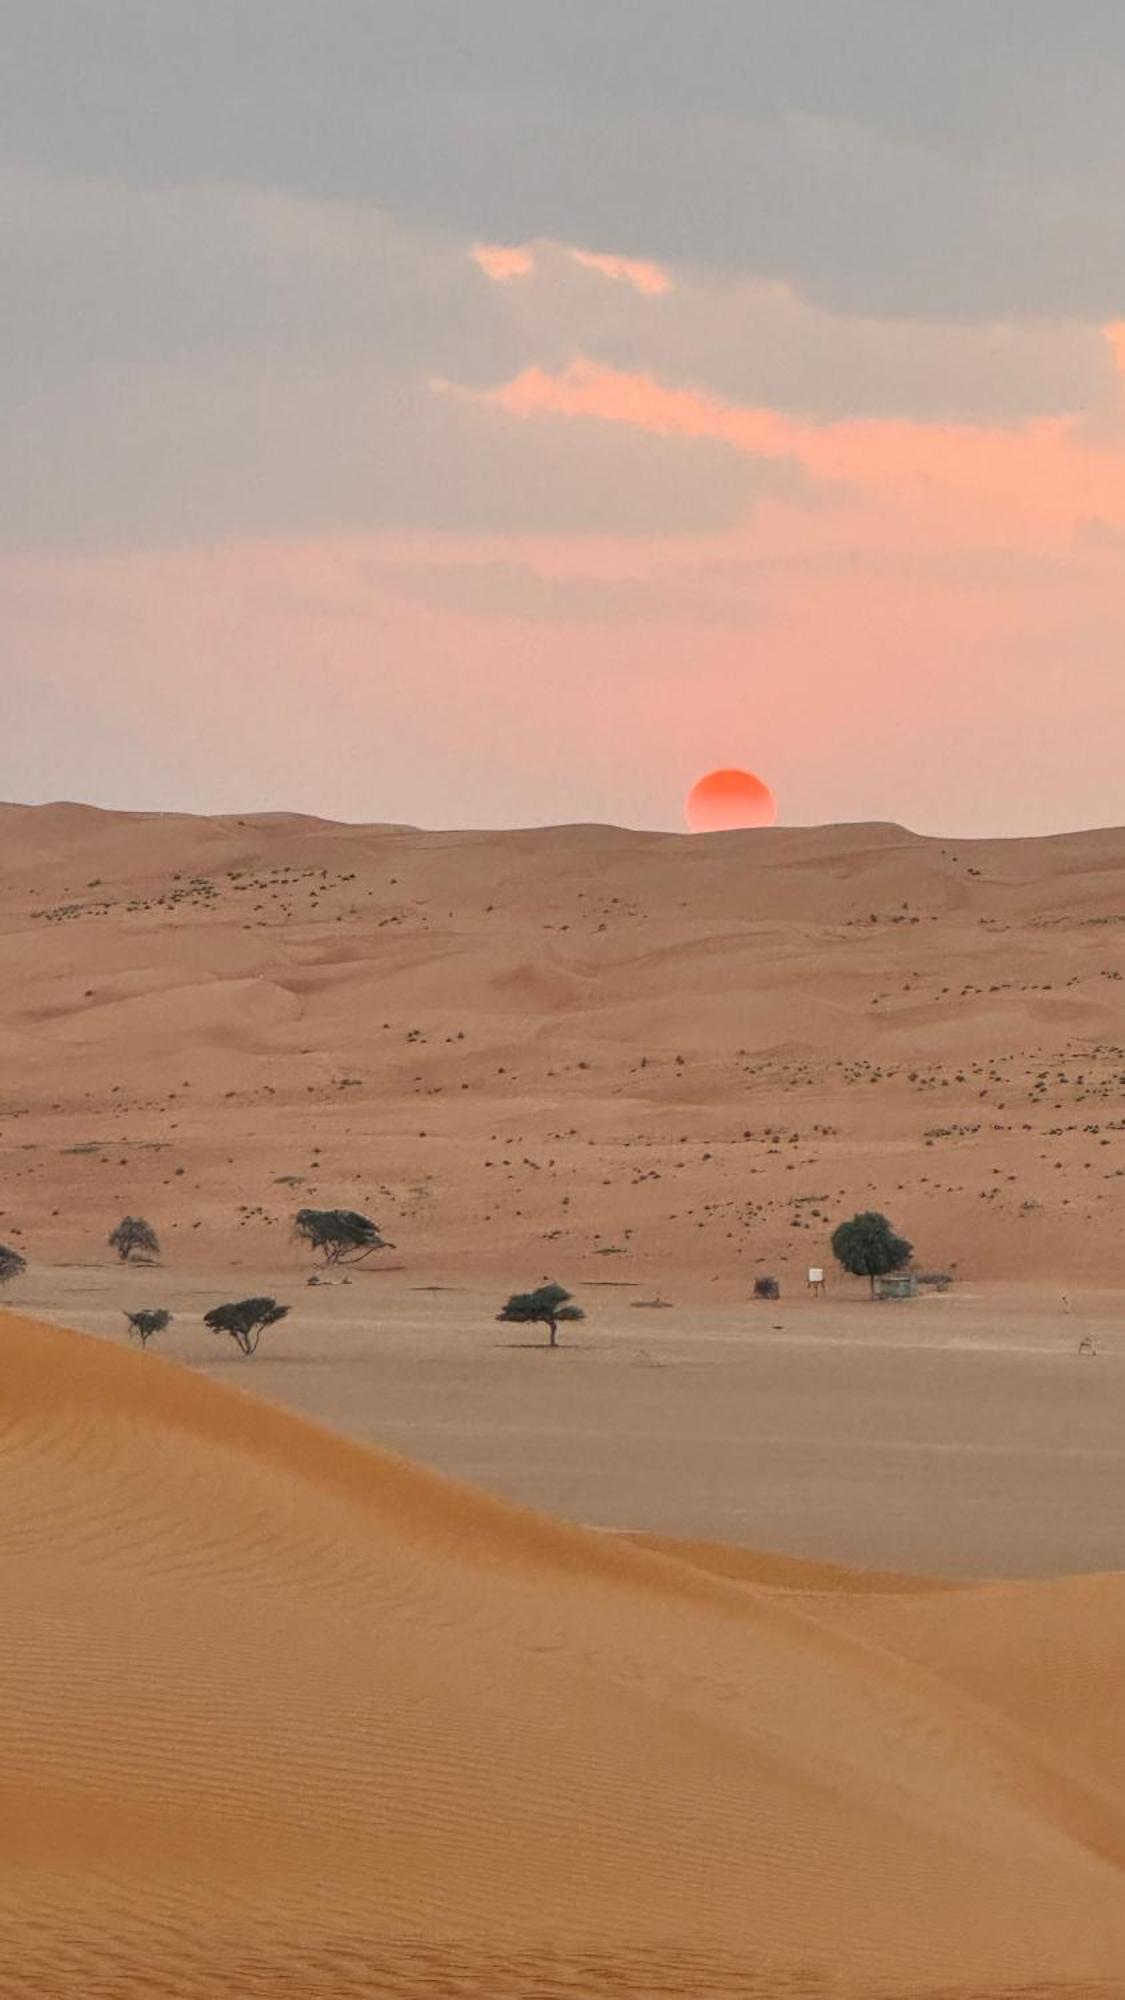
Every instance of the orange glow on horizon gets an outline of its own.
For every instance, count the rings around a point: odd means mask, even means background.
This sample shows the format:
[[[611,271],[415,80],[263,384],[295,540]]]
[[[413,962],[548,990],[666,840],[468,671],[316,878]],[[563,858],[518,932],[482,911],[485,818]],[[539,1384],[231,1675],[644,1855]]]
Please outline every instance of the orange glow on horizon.
[[[776,824],[779,806],[771,788],[755,774],[741,769],[719,768],[705,775],[692,787],[685,802],[685,818],[691,831],[696,833],[767,827]]]

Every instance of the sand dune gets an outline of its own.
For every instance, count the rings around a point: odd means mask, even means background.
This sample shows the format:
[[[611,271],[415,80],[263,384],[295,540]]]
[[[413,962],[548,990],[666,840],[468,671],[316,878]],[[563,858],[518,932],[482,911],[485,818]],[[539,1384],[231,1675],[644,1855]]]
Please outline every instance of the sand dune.
[[[283,1258],[294,1199],[372,1208],[418,1271],[585,1277],[612,1255],[615,1274],[646,1283],[672,1273],[682,1293],[744,1295],[757,1268],[800,1281],[840,1214],[875,1203],[888,1209],[928,1262],[977,1279],[1125,1283],[1125,1237],[1114,1223],[1125,1166],[1120,984],[1125,974],[1125,833],[1110,831],[1031,841],[937,841],[885,825],[798,829],[694,839],[584,826],[492,834],[343,826],[282,814],[204,819],[56,807],[0,807],[0,1025],[4,1233],[49,1262],[83,1255],[124,1208],[153,1215],[166,1246],[218,1264]]]
[[[1125,1747],[1087,1697],[1119,1667],[1125,1579],[999,1589],[831,1588],[829,1578],[723,1570],[700,1549],[652,1548],[555,1524],[374,1453],[160,1360],[5,1315],[0,1510],[0,1769],[0,1965],[12,2000],[86,1996],[637,1996],[1120,1994],[1125,1991],[1125,1817],[1119,1805]]]

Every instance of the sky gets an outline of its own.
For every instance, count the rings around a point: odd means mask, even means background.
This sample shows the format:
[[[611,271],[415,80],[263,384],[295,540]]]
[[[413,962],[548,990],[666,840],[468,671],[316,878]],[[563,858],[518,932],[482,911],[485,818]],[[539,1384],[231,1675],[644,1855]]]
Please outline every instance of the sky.
[[[1109,0],[478,0],[0,0],[0,797],[195,811],[277,809],[442,827],[595,821],[678,829],[687,788],[712,766],[747,766],[769,781],[786,823],[890,819],[930,833],[1025,834],[1125,821],[1125,6]]]

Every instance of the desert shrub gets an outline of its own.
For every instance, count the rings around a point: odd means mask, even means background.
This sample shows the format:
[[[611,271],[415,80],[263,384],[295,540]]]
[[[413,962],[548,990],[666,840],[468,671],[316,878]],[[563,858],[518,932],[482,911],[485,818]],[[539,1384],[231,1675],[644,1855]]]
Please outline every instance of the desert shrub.
[[[955,1281],[953,1273],[940,1271],[938,1272],[919,1272],[915,1274],[916,1282],[919,1288],[923,1288],[943,1293],[951,1289]]]
[[[122,1262],[127,1262],[134,1258],[150,1258],[159,1256],[160,1249],[159,1240],[153,1227],[143,1218],[126,1216],[108,1236],[108,1246],[113,1249]]]
[[[348,1210],[318,1210],[304,1208],[294,1217],[294,1233],[323,1255],[326,1263],[358,1260],[379,1249],[390,1247],[373,1221],[364,1215]]]
[[[22,1275],[26,1269],[26,1260],[19,1252],[8,1246],[0,1245],[0,1284],[7,1283]]]
[[[146,1347],[149,1340],[155,1335],[164,1331],[171,1322],[172,1316],[168,1310],[162,1309],[142,1309],[138,1311],[125,1313],[129,1328],[130,1336],[139,1339],[142,1347]]]
[[[780,1282],[775,1276],[764,1274],[755,1278],[753,1291],[755,1299],[766,1300],[776,1300],[780,1298]]]
[[[204,1323],[211,1332],[229,1334],[244,1355],[251,1356],[256,1352],[261,1333],[267,1327],[277,1323],[288,1315],[290,1308],[269,1297],[260,1296],[220,1305],[210,1310],[204,1315]]]
[[[867,1277],[874,1297],[877,1278],[889,1275],[908,1266],[913,1253],[913,1244],[896,1234],[885,1215],[868,1210],[837,1226],[831,1238],[832,1253],[844,1269],[853,1275]]]
[[[497,1317],[499,1321],[512,1324],[543,1324],[549,1328],[549,1346],[553,1349],[557,1344],[557,1328],[560,1323],[574,1323],[584,1320],[586,1316],[583,1309],[572,1303],[572,1293],[556,1283],[548,1283],[531,1292],[512,1295]]]

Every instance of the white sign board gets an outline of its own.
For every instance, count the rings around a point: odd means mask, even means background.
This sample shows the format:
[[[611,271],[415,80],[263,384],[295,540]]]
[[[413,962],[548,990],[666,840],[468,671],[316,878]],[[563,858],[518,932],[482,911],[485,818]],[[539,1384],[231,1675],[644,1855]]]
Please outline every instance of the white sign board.
[[[822,1284],[824,1281],[824,1272],[822,1268],[818,1267],[810,1267],[808,1273],[808,1284],[813,1285]]]

